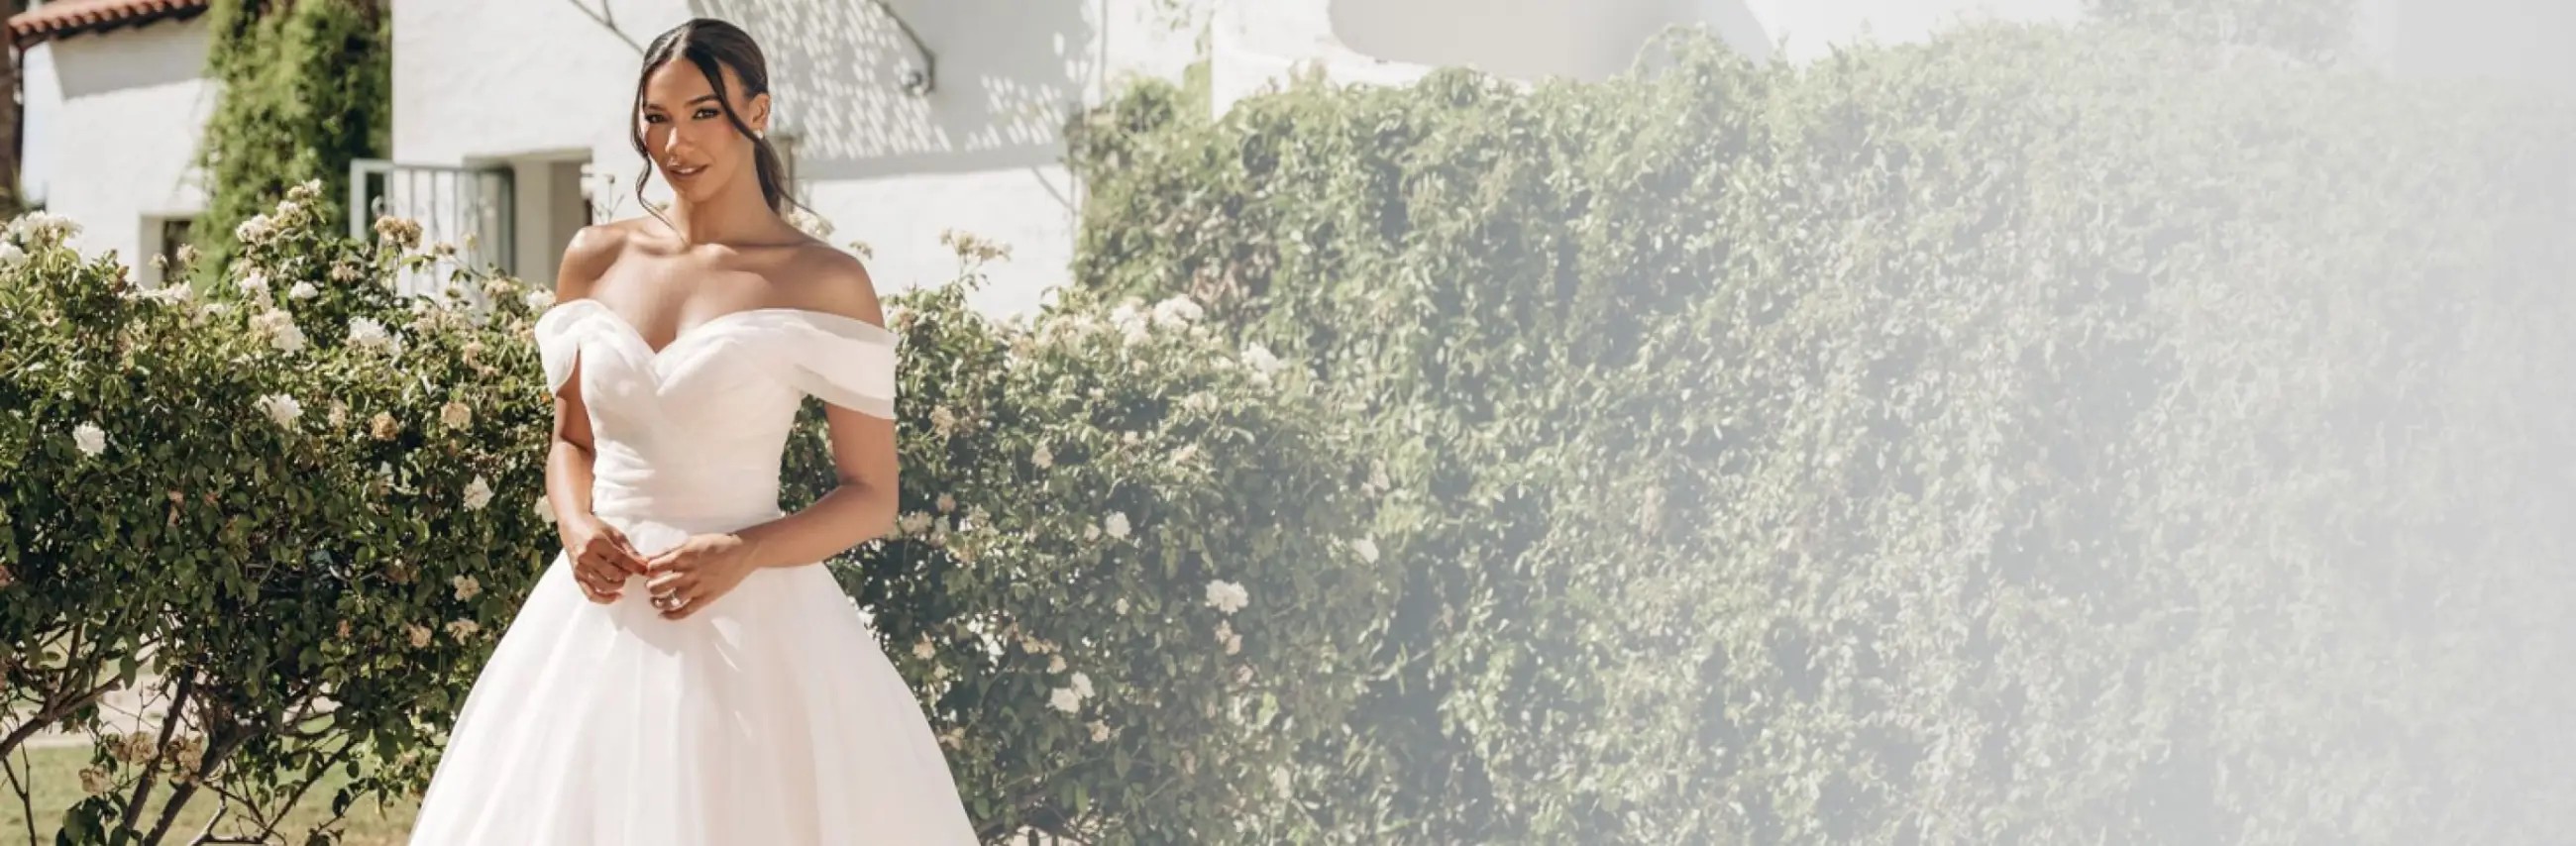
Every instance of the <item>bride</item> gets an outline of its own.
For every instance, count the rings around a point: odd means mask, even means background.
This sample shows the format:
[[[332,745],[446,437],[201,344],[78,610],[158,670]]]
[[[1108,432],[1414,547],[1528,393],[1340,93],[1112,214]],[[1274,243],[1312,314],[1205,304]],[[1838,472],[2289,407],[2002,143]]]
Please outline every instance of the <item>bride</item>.
[[[558,402],[546,483],[564,548],[541,576],[465,700],[410,835],[414,844],[970,844],[978,840],[920,705],[820,562],[887,529],[898,505],[893,413],[896,343],[860,262],[795,230],[779,213],[787,201],[778,157],[763,136],[771,114],[764,57],[746,33],[727,23],[699,18],[659,35],[646,51],[634,109],[633,144],[673,188],[668,212],[586,228],[573,239],[560,265],[559,298],[535,323],[543,376]],[[824,400],[839,488],[792,515],[777,508],[779,457],[803,395]]]

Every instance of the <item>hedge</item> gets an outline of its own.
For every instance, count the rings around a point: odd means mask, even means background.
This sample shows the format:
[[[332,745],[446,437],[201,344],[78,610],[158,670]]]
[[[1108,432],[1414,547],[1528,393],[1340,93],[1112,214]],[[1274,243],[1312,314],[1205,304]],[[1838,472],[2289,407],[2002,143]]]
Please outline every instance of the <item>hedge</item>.
[[[515,280],[447,268],[448,245],[421,244],[418,224],[385,218],[370,242],[351,241],[321,222],[317,181],[238,228],[245,239],[212,288],[137,289],[114,256],[84,257],[63,246],[71,222],[38,214],[14,221],[0,250],[0,719],[0,758],[43,728],[86,731],[96,740],[84,800],[64,814],[70,842],[160,842],[177,806],[221,801],[221,834],[301,841],[335,831],[275,831],[284,811],[320,783],[342,784],[329,806],[410,799],[423,785],[473,677],[557,544],[542,492],[542,455],[552,416],[528,331],[551,295]],[[1188,303],[1097,303],[1007,325],[974,315],[962,299],[998,248],[960,236],[961,282],[888,298],[890,321],[905,337],[899,409],[903,515],[895,533],[830,562],[941,733],[973,816],[989,835],[1030,827],[1106,842],[1164,842],[1231,830],[1278,804],[1293,749],[1340,724],[1361,690],[1356,646],[1384,621],[1384,570],[1354,527],[1363,501],[1341,492],[1364,468],[1307,395],[1308,382],[1213,336]],[[807,403],[786,460],[782,506],[801,507],[833,484],[819,401]],[[102,719],[98,695],[142,678],[171,718],[129,735]],[[423,268],[451,275],[453,290],[439,299],[397,297],[389,280]]]
[[[2553,727],[2576,703],[2559,667],[2576,656],[2557,609],[2570,607],[2576,371],[2570,104],[2510,90],[2392,80],[2116,29],[1977,26],[1921,44],[1848,50],[1806,66],[1747,63],[1702,34],[1677,34],[1660,60],[1612,82],[1518,88],[1453,70],[1402,89],[1339,89],[1309,81],[1209,119],[1176,87],[1146,84],[1083,120],[1074,159],[1089,183],[1075,276],[1096,297],[1200,296],[1214,321],[1306,371],[1385,463],[1377,542],[1402,573],[1395,622],[1351,731],[1306,747],[1300,765],[1336,791],[1276,838],[1349,842],[2536,842],[2567,828],[2576,743]]]

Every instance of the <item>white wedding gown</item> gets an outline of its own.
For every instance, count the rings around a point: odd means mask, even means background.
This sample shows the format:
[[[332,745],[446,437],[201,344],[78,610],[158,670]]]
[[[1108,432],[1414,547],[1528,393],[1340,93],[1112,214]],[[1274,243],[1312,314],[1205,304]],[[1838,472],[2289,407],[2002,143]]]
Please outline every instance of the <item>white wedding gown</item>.
[[[663,620],[650,605],[643,577],[630,577],[620,598],[606,606],[589,601],[559,551],[501,638],[462,707],[411,834],[414,845],[613,844],[624,846],[699,844],[973,844],[977,841],[944,757],[922,709],[851,602],[821,565],[765,568],[684,621]],[[885,418],[893,411],[896,339],[880,326],[828,313],[778,307],[735,312],[693,327],[657,353],[630,324],[593,299],[573,299],[548,308],[534,326],[548,388],[559,391],[578,361],[596,449],[592,510],[650,556],[694,533],[730,530],[776,517],[781,452],[804,394]]]

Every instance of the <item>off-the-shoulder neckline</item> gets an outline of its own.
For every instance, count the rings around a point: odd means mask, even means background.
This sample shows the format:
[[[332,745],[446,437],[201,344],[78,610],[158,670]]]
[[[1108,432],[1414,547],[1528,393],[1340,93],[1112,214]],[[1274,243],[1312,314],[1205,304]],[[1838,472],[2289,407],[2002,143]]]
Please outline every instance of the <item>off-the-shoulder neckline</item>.
[[[855,317],[820,310],[783,306],[756,307],[726,312],[679,330],[670,341],[659,349],[652,348],[635,325],[625,317],[595,298],[582,297],[559,301],[547,307],[539,316],[539,323],[546,323],[549,316],[581,306],[600,313],[623,328],[649,355],[657,358],[679,345],[692,336],[726,321],[767,314],[802,317],[823,325],[856,334],[862,338],[892,344],[898,339],[891,330]]]

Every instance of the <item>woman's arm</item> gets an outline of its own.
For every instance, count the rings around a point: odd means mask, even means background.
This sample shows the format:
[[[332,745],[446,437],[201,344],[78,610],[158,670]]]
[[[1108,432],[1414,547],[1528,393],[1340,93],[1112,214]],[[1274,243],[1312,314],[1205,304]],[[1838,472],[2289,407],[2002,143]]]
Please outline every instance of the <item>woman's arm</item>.
[[[592,514],[591,492],[594,479],[596,451],[587,411],[580,389],[583,360],[577,352],[565,383],[555,394],[555,416],[546,464],[547,499],[555,513],[560,540],[572,562],[577,581],[595,602],[615,601],[626,576],[647,574],[646,559],[619,530]],[[623,232],[609,226],[590,226],[578,231],[567,248],[557,276],[557,302],[588,297],[593,286],[623,248]]]
[[[883,534],[893,525],[898,507],[898,470],[895,421],[836,405],[824,405],[837,486],[802,511],[734,532],[744,543],[743,553],[750,567],[792,566],[823,560]],[[882,307],[866,270],[854,256],[824,247],[825,254],[810,263],[818,301],[812,308],[883,326]]]

